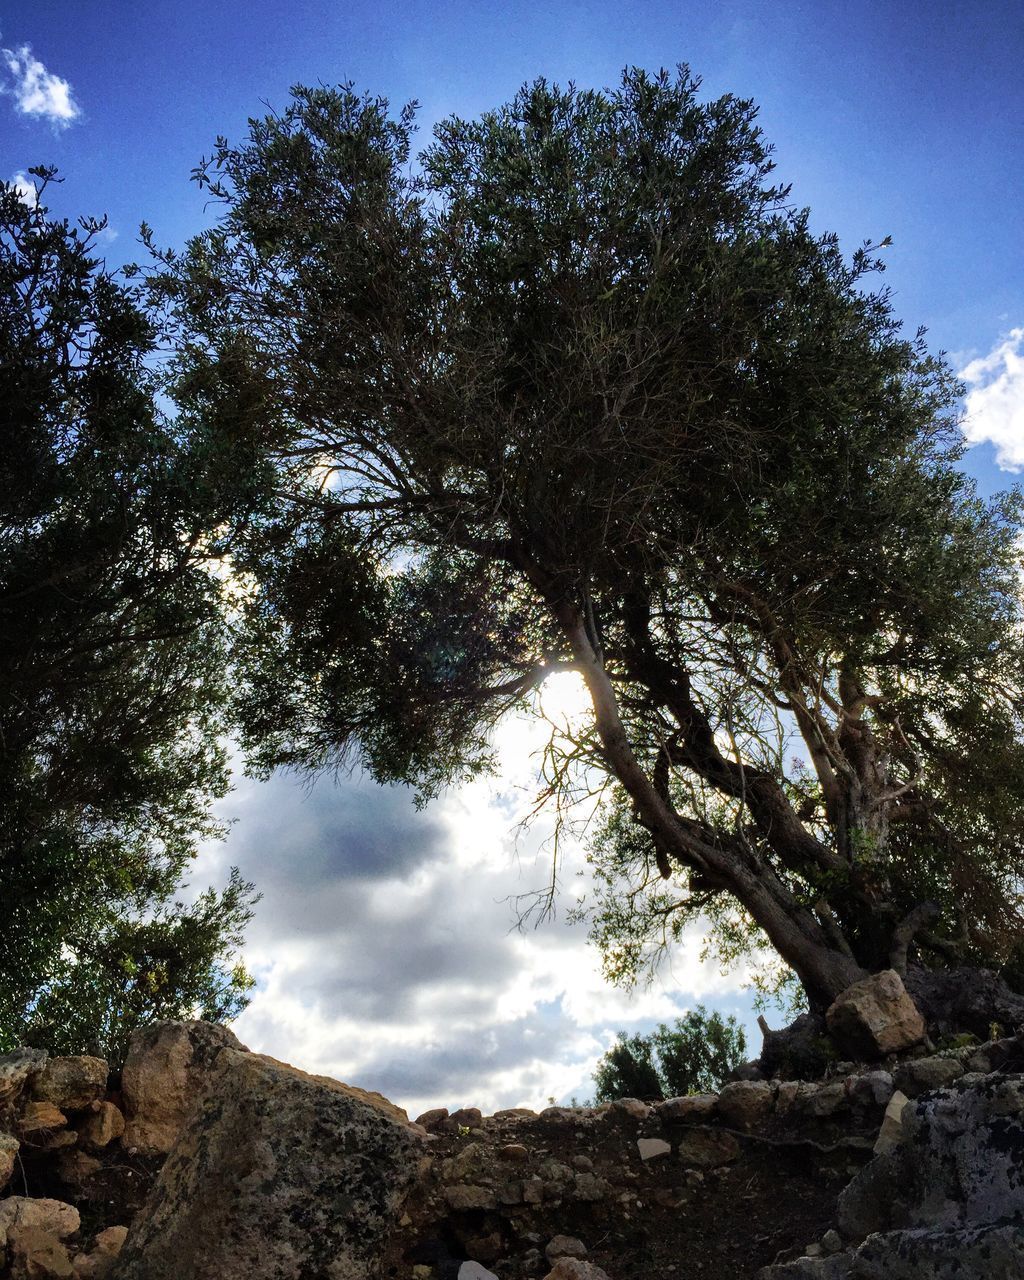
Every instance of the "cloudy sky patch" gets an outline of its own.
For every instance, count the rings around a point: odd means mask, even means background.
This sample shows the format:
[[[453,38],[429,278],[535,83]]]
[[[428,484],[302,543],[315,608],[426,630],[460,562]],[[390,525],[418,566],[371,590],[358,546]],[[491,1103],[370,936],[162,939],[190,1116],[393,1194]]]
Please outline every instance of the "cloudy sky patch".
[[[960,377],[967,385],[963,429],[966,439],[973,444],[987,442],[995,447],[997,464],[1005,470],[1016,472],[1024,470],[1024,327],[1015,327],[999,340],[989,353],[971,360],[960,372]]]
[[[49,71],[41,61],[35,57],[30,46],[26,43],[17,48],[3,48],[0,52],[6,72],[1,91],[13,100],[16,110],[23,115],[44,119],[61,128],[66,127],[80,115],[80,108],[73,98],[71,87],[67,80]]]

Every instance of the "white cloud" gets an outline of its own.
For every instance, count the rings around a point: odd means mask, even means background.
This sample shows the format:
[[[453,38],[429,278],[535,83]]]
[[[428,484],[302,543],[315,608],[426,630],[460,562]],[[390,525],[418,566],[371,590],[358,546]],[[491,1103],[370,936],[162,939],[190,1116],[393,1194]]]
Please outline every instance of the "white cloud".
[[[9,77],[0,89],[4,94],[14,99],[16,109],[22,114],[46,119],[58,127],[65,127],[80,115],[80,109],[72,96],[71,87],[67,80],[49,71],[32,53],[30,46],[23,45],[16,49],[4,48],[1,52]]]
[[[10,181],[22,202],[30,208],[35,208],[38,203],[38,193],[35,185],[31,178],[22,171],[17,171]]]
[[[995,446],[997,463],[1002,469],[1016,472],[1024,470],[1024,326],[1009,331],[988,354],[971,360],[958,374],[967,385],[966,414],[962,427],[966,439],[972,444],[986,442]]]

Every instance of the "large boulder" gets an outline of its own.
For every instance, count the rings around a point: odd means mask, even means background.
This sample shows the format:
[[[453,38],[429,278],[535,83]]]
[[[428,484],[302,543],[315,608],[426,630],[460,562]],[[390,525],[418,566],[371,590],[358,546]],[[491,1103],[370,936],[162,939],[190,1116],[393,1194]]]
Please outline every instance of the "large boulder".
[[[900,1140],[861,1169],[838,1199],[838,1226],[851,1247],[831,1258],[803,1259],[762,1271],[763,1280],[947,1280],[1017,1280],[1024,1275],[1024,1076],[991,1076],[980,1079],[964,1078],[951,1087],[902,1104]]]
[[[167,1154],[175,1144],[223,1050],[247,1051],[231,1031],[222,1026],[200,1021],[167,1021],[138,1029],[132,1036],[122,1074],[122,1091],[126,1109],[123,1143],[126,1148],[148,1156]]]
[[[26,1048],[20,1048],[0,1056],[0,1109],[12,1107],[26,1087],[43,1071],[48,1059],[48,1054],[45,1050]]]
[[[872,975],[852,985],[840,994],[826,1012],[826,1021],[830,1034],[843,1050],[857,1057],[876,1058],[905,1049],[921,1041],[926,1033],[925,1020],[905,989],[901,976],[892,969]]]
[[[12,1175],[19,1155],[20,1145],[18,1139],[8,1133],[0,1132],[0,1192],[6,1187]]]
[[[409,1127],[404,1112],[381,1098],[259,1055],[226,1048],[220,1052],[202,1100],[165,1163],[148,1200],[134,1220],[114,1275],[122,1280],[368,1280],[399,1215],[400,1204],[419,1173],[425,1142]]]

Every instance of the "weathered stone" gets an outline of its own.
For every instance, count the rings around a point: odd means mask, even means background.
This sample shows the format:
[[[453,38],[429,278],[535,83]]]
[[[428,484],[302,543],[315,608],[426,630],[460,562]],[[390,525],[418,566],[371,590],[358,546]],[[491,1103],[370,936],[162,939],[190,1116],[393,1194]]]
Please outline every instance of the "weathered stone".
[[[947,1087],[952,1082],[964,1074],[964,1067],[953,1058],[926,1057],[906,1061],[900,1064],[895,1075],[895,1087],[910,1098],[915,1098],[926,1092]]]
[[[660,1138],[642,1138],[637,1140],[637,1147],[641,1160],[645,1162],[671,1154],[672,1149],[671,1144]]]
[[[902,1118],[904,1109],[909,1100],[901,1091],[895,1091],[887,1105],[877,1139],[874,1146],[874,1154],[879,1155],[899,1145],[903,1139]]]
[[[718,1113],[727,1124],[737,1128],[750,1129],[768,1116],[772,1110],[774,1098],[771,1084],[761,1081],[737,1081],[724,1086],[718,1098]]]
[[[179,1022],[169,1021],[142,1028],[133,1034],[122,1073],[122,1089],[126,1108],[125,1147],[147,1155],[167,1154],[195,1108],[197,1099],[224,1049],[246,1050],[226,1027],[203,1022]]]
[[[867,1110],[887,1106],[894,1092],[894,1083],[892,1075],[888,1071],[876,1070],[849,1077],[846,1082],[847,1091],[851,1104],[858,1109]]]
[[[704,1121],[711,1118],[717,1112],[718,1098],[716,1094],[699,1094],[672,1098],[655,1105],[655,1110],[663,1123],[672,1123],[694,1121]]]
[[[1024,1046],[1018,1037],[1009,1037],[983,1044],[969,1058],[966,1064],[967,1071],[987,1074],[1002,1067],[1016,1059],[1024,1058]]]
[[[11,1280],[70,1280],[75,1274],[67,1248],[54,1233],[33,1226],[14,1226],[7,1231],[7,1247],[11,1257],[10,1273]]]
[[[503,1146],[497,1151],[498,1158],[508,1161],[519,1163],[528,1161],[529,1157],[528,1149],[524,1145],[516,1143],[511,1143]]]
[[[18,1120],[18,1130],[25,1139],[30,1140],[43,1133],[59,1130],[67,1126],[67,1116],[51,1101],[30,1101],[25,1106]]]
[[[793,1080],[785,1080],[778,1083],[775,1098],[775,1112],[780,1117],[787,1115],[797,1103],[802,1093],[807,1087],[801,1082]]]
[[[622,1098],[614,1101],[612,1105],[613,1110],[638,1121],[646,1119],[651,1114],[652,1106],[636,1098]]]
[[[816,1086],[805,1085],[799,1097],[799,1109],[806,1115],[819,1119],[831,1117],[839,1111],[847,1108],[849,1103],[845,1082],[837,1081]]]
[[[1024,1273],[1024,1227],[1017,1225],[941,1230],[923,1228],[872,1235],[854,1251],[820,1259],[799,1259],[793,1262],[763,1269],[758,1275],[758,1280],[1019,1280]]]
[[[447,1120],[449,1113],[448,1109],[444,1107],[430,1109],[417,1117],[415,1122],[431,1132],[439,1129],[443,1121]]]
[[[495,1189],[487,1186],[468,1184],[456,1184],[445,1188],[444,1197],[450,1208],[456,1211],[484,1210],[493,1209],[498,1205]]]
[[[479,1128],[482,1122],[482,1114],[479,1108],[471,1107],[469,1108],[461,1108],[450,1114],[445,1121],[443,1127],[449,1132],[455,1133],[462,1129],[474,1129]]]
[[[504,1109],[495,1112],[492,1118],[499,1121],[522,1119],[531,1119],[536,1118],[537,1113],[529,1108],[517,1107]]]
[[[835,1254],[841,1251],[843,1247],[843,1240],[839,1233],[834,1229],[830,1229],[824,1233],[821,1242],[822,1248],[825,1254],[830,1255]]]
[[[51,1058],[32,1082],[31,1095],[34,1099],[50,1103],[64,1111],[81,1110],[102,1097],[106,1090],[109,1068],[105,1059],[86,1055]]]
[[[563,1257],[557,1261],[553,1267],[544,1280],[610,1280],[606,1272],[594,1264],[575,1258]]]
[[[19,1048],[9,1053],[0,1055],[0,1106],[11,1106],[26,1087],[44,1068],[49,1056],[45,1050],[25,1048]]]
[[[78,1131],[80,1140],[84,1146],[91,1150],[103,1149],[122,1136],[125,1130],[125,1122],[123,1114],[112,1102],[102,1102],[97,1105],[97,1109],[78,1124]]]
[[[482,1234],[467,1236],[462,1243],[466,1253],[471,1260],[478,1263],[485,1264],[494,1262],[501,1258],[505,1250],[504,1240],[500,1231],[496,1230]]]
[[[75,1198],[86,1195],[89,1182],[103,1167],[100,1161],[78,1148],[62,1151],[57,1161],[57,1169],[60,1179],[74,1191]]]
[[[577,1116],[571,1108],[553,1105],[543,1109],[539,1114],[539,1118],[547,1123],[558,1124],[567,1124],[576,1123]]]
[[[123,1226],[112,1226],[100,1232],[96,1237],[93,1250],[89,1254],[79,1253],[73,1260],[74,1272],[77,1280],[102,1280],[110,1274],[124,1244],[128,1229]]]
[[[839,1045],[854,1056],[876,1057],[906,1049],[923,1039],[926,1031],[924,1019],[906,990],[900,975],[893,970],[885,970],[855,983],[840,994],[825,1013],[829,1031]]]
[[[576,1173],[573,1180],[572,1195],[575,1200],[587,1202],[597,1202],[606,1198],[611,1189],[607,1181],[592,1172],[583,1171]]]
[[[164,1164],[149,1199],[132,1223],[118,1268],[118,1280],[294,1280],[315,1275],[328,1280],[366,1280],[398,1218],[398,1208],[417,1174],[424,1145],[397,1116],[404,1112],[333,1080],[309,1075],[266,1057],[226,1048],[220,1052],[200,1106]]]
[[[719,1167],[735,1160],[740,1154],[740,1145],[736,1137],[729,1133],[709,1128],[694,1128],[687,1131],[678,1143],[677,1156],[686,1165],[702,1169]]]
[[[546,1246],[544,1252],[548,1262],[552,1265],[561,1258],[569,1258],[582,1259],[586,1258],[588,1250],[581,1240],[576,1237],[560,1234],[553,1237]]]
[[[13,1173],[17,1161],[20,1148],[20,1144],[14,1136],[0,1131],[0,1192],[8,1183]]]
[[[11,1230],[25,1228],[33,1228],[53,1235],[62,1241],[80,1229],[80,1214],[74,1206],[50,1198],[11,1196],[0,1201],[0,1245]]]

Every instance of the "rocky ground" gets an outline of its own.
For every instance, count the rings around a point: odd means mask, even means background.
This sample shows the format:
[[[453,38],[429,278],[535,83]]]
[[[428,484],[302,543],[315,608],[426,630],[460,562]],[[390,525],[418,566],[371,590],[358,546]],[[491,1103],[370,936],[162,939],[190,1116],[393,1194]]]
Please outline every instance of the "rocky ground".
[[[22,1280],[377,1280],[679,1280],[683,1279],[848,1280],[1020,1280],[1024,1275],[1024,1041],[1016,1036],[937,1049],[908,1011],[903,987],[886,978],[849,998],[831,1021],[850,1027],[868,1062],[835,1061],[818,1080],[764,1079],[753,1064],[718,1094],[675,1099],[652,1106],[630,1098],[594,1109],[552,1107],[542,1112],[431,1111],[413,1121],[385,1099],[250,1053],[226,1029],[199,1023],[166,1023],[139,1032],[120,1078],[96,1058],[55,1058],[31,1049],[0,1057],[0,1277]],[[798,1058],[790,1039],[780,1060]]]

